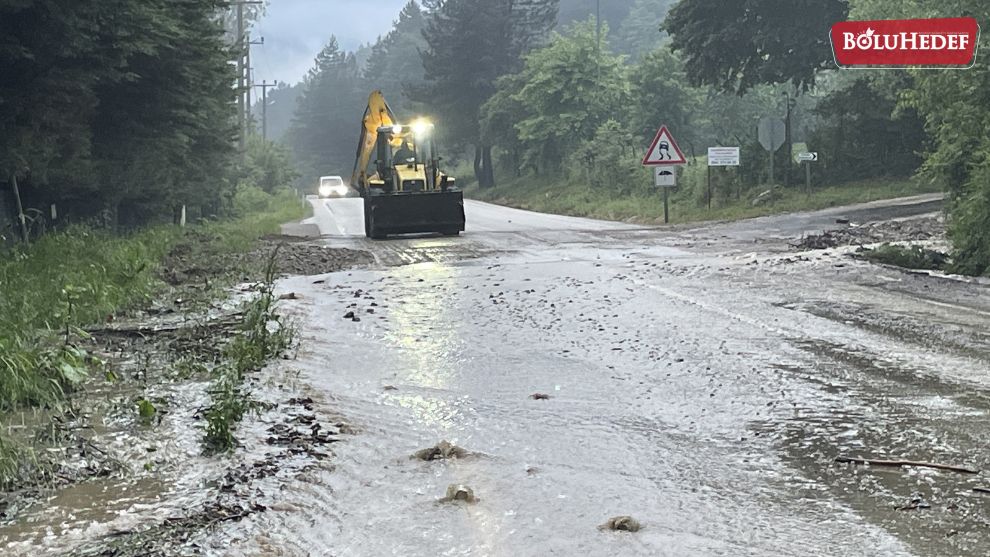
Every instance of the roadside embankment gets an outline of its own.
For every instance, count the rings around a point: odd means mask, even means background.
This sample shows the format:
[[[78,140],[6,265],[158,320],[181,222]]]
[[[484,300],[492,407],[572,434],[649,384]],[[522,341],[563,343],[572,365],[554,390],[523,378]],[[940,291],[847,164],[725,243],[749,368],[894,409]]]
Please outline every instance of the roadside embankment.
[[[290,467],[284,459],[325,459],[329,433],[308,427],[304,436],[290,425],[302,409],[301,397],[277,383],[286,380],[257,373],[273,358],[286,357],[293,350],[294,329],[290,316],[280,314],[273,284],[282,274],[321,274],[371,262],[366,252],[331,248],[277,235],[281,223],[305,217],[303,206],[294,196],[273,197],[267,207],[230,220],[180,228],[160,227],[123,237],[83,227],[69,229],[11,253],[0,266],[0,552],[17,555],[20,549],[53,543],[62,551],[91,545],[109,531],[79,531],[88,523],[115,530],[112,539],[142,544],[149,531],[173,532],[177,516],[197,529],[253,511],[249,502],[221,496],[203,487],[251,482]],[[233,465],[231,450],[240,446],[242,435],[272,447],[259,462],[271,470],[259,476],[256,461]],[[168,519],[120,512],[150,500],[159,500]],[[237,423],[247,416],[265,416],[271,432],[252,423],[241,432]],[[58,539],[43,539],[53,531]]]
[[[810,211],[883,199],[888,199],[938,191],[931,185],[918,179],[864,181],[825,187],[813,187],[809,194],[803,187],[775,188],[773,202],[769,201],[766,187],[737,188],[733,186],[713,187],[712,206],[708,208],[706,188],[696,183],[673,189],[670,196],[670,221],[674,224],[705,221],[734,220],[789,212]],[[622,188],[597,188],[562,178],[524,176],[503,180],[496,188],[482,189],[472,186],[467,189],[468,196],[475,199],[534,211],[653,225],[664,223],[662,191],[642,185]]]

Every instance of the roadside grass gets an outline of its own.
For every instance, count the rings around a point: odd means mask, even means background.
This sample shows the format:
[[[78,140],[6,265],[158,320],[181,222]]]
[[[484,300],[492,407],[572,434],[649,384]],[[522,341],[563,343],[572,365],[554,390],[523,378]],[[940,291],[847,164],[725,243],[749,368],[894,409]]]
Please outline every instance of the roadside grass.
[[[240,192],[235,199],[236,218],[200,224],[184,228],[160,226],[123,236],[82,226],[75,226],[42,238],[28,247],[16,247],[0,256],[0,418],[14,410],[27,407],[62,408],[71,393],[79,388],[99,362],[74,344],[86,335],[82,327],[106,321],[119,311],[146,303],[168,286],[158,277],[162,261],[175,246],[192,236],[208,237],[205,250],[217,253],[250,250],[260,237],[278,232],[280,224],[304,217],[306,210],[300,200],[291,193],[268,195],[259,190],[247,192],[251,203],[246,203]],[[0,486],[9,485],[18,477],[25,477],[26,469],[10,463],[37,461],[24,455],[27,449],[4,437],[5,433],[0,430]]]
[[[34,450],[15,440],[0,435],[0,492],[6,491],[16,488],[18,480],[28,474],[42,481],[46,481],[50,478],[53,468],[49,463],[42,461]]]
[[[28,248],[11,251],[0,264],[0,413],[22,406],[57,405],[72,388],[85,378],[85,366],[79,366],[78,355],[70,351],[72,339],[82,326],[103,321],[120,308],[131,306],[149,298],[160,284],[156,275],[157,265],[182,234],[176,229],[156,228],[127,237],[117,237],[105,232],[77,226],[43,238]]]
[[[803,186],[787,188],[775,187],[775,201],[754,206],[753,199],[769,188],[762,186],[745,188],[738,192],[733,187],[715,188],[711,211],[707,207],[706,188],[701,187],[696,179],[686,180],[689,184],[672,190],[670,197],[670,223],[684,223],[704,221],[736,220],[781,213],[818,210],[832,207],[939,191],[938,187],[924,181],[904,178],[862,181],[826,187],[814,187],[810,193],[804,193]],[[471,198],[535,211],[646,224],[663,223],[662,191],[651,188],[632,188],[624,195],[619,188],[613,190],[598,188],[557,178],[525,176],[501,180],[496,188],[483,190],[472,184],[466,190],[466,195]]]

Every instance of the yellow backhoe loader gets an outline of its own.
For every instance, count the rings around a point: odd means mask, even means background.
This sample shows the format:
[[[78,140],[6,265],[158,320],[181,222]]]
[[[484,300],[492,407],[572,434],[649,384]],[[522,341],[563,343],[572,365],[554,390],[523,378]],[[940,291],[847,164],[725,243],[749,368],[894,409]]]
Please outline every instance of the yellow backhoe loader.
[[[365,234],[370,238],[379,239],[395,234],[436,232],[445,235],[456,235],[465,229],[465,221],[462,192],[455,187],[455,179],[441,172],[434,136],[434,127],[430,122],[420,119],[405,125],[398,122],[380,91],[373,91],[370,96],[364,116],[351,185],[356,188],[364,199]]]

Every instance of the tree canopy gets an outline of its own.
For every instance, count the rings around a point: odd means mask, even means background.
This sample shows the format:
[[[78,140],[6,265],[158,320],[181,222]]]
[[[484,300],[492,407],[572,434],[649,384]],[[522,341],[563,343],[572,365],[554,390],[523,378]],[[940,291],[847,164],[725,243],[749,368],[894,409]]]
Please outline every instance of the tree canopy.
[[[507,136],[520,146],[521,165],[533,168],[549,167],[556,168],[579,143],[594,136],[600,125],[629,103],[629,90],[625,77],[626,70],[621,58],[597,47],[595,26],[593,22],[576,25],[568,35],[555,34],[548,45],[527,55],[523,69],[517,75],[501,80],[499,90],[485,106],[484,115],[489,128],[499,122],[513,122],[513,136]],[[603,32],[607,39],[607,26]]]
[[[804,91],[813,86],[816,72],[834,67],[828,33],[832,24],[846,19],[848,8],[847,0],[742,0],[731,2],[716,0],[681,0],[672,8],[662,27],[672,35],[672,48],[684,56],[689,79],[696,85],[709,85],[726,92],[742,93],[758,84],[791,83]]]

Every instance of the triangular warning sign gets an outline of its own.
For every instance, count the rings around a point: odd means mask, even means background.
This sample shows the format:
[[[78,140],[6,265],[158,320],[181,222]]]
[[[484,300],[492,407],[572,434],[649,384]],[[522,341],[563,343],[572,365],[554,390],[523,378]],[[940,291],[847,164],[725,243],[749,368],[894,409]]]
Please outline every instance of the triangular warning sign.
[[[686,159],[665,125],[660,128],[645,157],[642,164],[646,166],[671,165],[682,165],[687,163]]]

